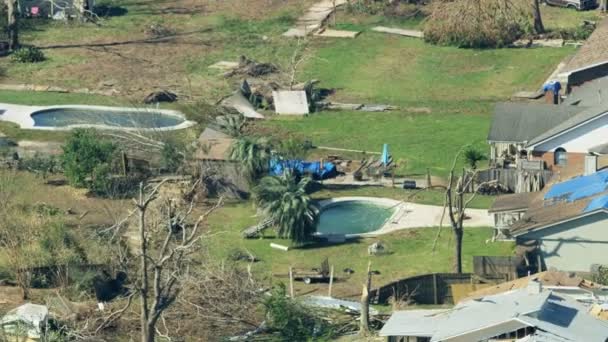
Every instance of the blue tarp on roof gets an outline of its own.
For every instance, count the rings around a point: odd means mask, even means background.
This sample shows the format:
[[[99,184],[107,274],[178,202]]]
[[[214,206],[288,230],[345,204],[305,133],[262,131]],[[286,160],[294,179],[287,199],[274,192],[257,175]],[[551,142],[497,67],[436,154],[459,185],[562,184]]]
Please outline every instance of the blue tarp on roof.
[[[319,162],[308,162],[300,160],[283,160],[273,159],[270,162],[269,174],[274,175],[282,175],[286,169],[290,169],[301,175],[307,174],[311,175],[315,179],[326,179],[334,176],[337,171],[335,165],[329,162],[323,163],[323,165]]]
[[[546,200],[565,199],[571,202],[572,201],[595,195],[605,191],[608,186],[608,170],[603,170],[588,176],[583,176],[559,183],[551,187],[551,189],[545,194],[544,199]]]
[[[608,195],[604,195],[594,199],[590,202],[589,203],[583,212],[586,213],[594,211],[600,209],[608,209]]]

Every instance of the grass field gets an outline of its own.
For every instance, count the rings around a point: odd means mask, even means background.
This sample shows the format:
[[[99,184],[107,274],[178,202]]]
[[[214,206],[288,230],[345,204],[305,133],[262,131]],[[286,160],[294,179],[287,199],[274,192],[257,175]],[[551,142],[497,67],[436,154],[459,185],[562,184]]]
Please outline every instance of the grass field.
[[[246,240],[242,238],[240,232],[243,228],[256,223],[255,211],[250,203],[226,206],[212,216],[210,224],[210,237],[203,241],[212,257],[227,258],[234,250],[249,251],[262,261],[255,263],[253,270],[260,275],[267,276],[271,273],[278,274],[287,274],[290,266],[300,268],[318,267],[326,257],[334,265],[339,277],[344,278],[343,268],[351,268],[356,271],[348,280],[338,281],[334,286],[336,296],[359,296],[368,260],[372,262],[372,269],[380,271],[380,275],[374,277],[374,284],[379,285],[408,276],[433,272],[448,272],[452,270],[453,260],[453,242],[449,228],[444,227],[438,240],[436,250],[432,251],[433,242],[438,232],[438,228],[429,228],[405,230],[375,238],[364,239],[340,245],[320,246],[292,250],[285,252],[270,248],[270,242],[286,245],[290,245],[289,241],[272,238]],[[472,255],[513,255],[513,243],[486,242],[491,238],[492,230],[488,228],[470,228],[465,230],[463,258],[465,271],[472,271]],[[367,256],[367,247],[376,241],[383,241],[388,247],[392,254],[376,257]],[[296,288],[300,294],[311,291],[325,291],[327,284],[300,285]]]
[[[321,79],[321,86],[337,90],[331,100],[353,103],[385,103],[399,106],[400,110],[384,113],[328,112],[315,113],[304,119],[280,118],[261,123],[261,129],[309,138],[317,145],[355,149],[380,151],[382,144],[389,143],[391,151],[404,173],[421,174],[429,167],[434,175],[445,176],[453,158],[462,146],[472,144],[484,150],[494,102],[506,100],[516,91],[538,89],[559,61],[576,50],[572,48],[510,49],[476,50],[432,46],[416,39],[392,36],[371,32],[365,32],[354,40],[314,41],[317,52],[303,71],[301,79]]]
[[[422,174],[428,167],[434,175],[445,177],[452,158],[463,145],[472,144],[484,149],[493,103],[507,99],[516,91],[538,89],[560,60],[574,52],[574,48],[500,49],[462,49],[432,46],[420,40],[372,32],[371,27],[378,25],[419,28],[423,25],[423,17],[391,18],[380,15],[353,14],[339,11],[336,28],[361,30],[362,34],[355,40],[312,39],[308,45],[309,58],[298,74],[298,80],[319,79],[322,87],[337,90],[330,100],[363,103],[385,103],[399,106],[400,110],[387,113],[322,112],[303,119],[276,118],[258,126],[262,134],[296,135],[313,140],[313,144],[367,150],[379,150],[387,142],[403,174]],[[212,102],[230,92],[241,79],[228,79],[207,67],[218,60],[235,60],[240,55],[275,63],[286,71],[297,42],[280,36],[313,1],[285,1],[261,11],[257,0],[251,2],[247,12],[234,0],[223,2],[203,1],[199,7],[182,0],[170,6],[162,2],[125,0],[118,2],[100,2],[114,8],[118,15],[105,17],[100,26],[89,24],[64,25],[52,22],[27,22],[31,28],[24,31],[24,40],[43,47],[50,60],[37,65],[19,65],[0,59],[0,66],[6,68],[6,81],[49,83],[61,86],[97,88],[101,82],[111,81],[123,95],[109,98],[83,95],[0,92],[0,101],[37,104],[83,103],[88,104],[125,104],[139,103],[144,92],[160,87],[176,90],[183,96],[196,96]],[[544,6],[545,26],[551,29],[576,27],[584,19],[596,19],[596,11],[580,12]],[[62,140],[61,135],[18,132],[10,126],[0,125],[5,134],[20,138]],[[146,33],[152,25],[159,25],[173,31],[175,35],[162,42],[156,42]]]

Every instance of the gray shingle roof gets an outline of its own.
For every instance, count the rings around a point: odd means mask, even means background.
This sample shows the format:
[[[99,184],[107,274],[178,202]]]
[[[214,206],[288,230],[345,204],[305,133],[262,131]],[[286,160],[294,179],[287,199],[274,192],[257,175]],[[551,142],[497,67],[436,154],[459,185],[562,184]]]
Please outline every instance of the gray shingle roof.
[[[597,26],[595,30],[576,54],[567,64],[564,68],[564,72],[568,72],[591,66],[600,63],[608,62],[608,20],[604,19]]]
[[[578,87],[575,87],[565,101],[563,105],[577,105],[580,107],[591,107],[599,105],[608,105],[608,77],[600,77],[600,78],[587,82]]]
[[[524,143],[529,141],[559,125],[561,123],[573,117],[583,109],[576,106],[561,106],[545,104],[527,103],[521,103],[514,102],[510,103],[500,103],[496,105],[488,139],[489,141],[502,142],[517,142]]]
[[[575,115],[565,116],[563,121],[552,128],[537,136],[528,142],[528,146],[535,145],[544,141],[571,128],[579,125],[596,118],[606,113],[608,105],[599,106],[588,108],[581,108],[577,106],[567,106],[558,106],[561,107],[568,108],[568,110],[576,109],[580,112]]]

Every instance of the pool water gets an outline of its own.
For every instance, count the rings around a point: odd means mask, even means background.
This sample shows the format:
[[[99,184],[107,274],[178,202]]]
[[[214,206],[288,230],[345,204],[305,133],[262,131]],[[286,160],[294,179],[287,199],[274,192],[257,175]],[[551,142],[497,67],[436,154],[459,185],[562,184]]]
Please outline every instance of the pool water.
[[[47,110],[39,111],[31,115],[35,127],[66,127],[74,125],[86,125],[109,126],[133,128],[160,128],[173,127],[181,124],[186,120],[176,115],[171,115],[158,112],[144,110],[140,111],[131,111],[88,109],[64,108],[56,108]]]
[[[369,233],[380,229],[393,214],[394,208],[376,205],[370,202],[358,201],[346,201],[333,204],[322,210],[317,228],[317,232],[323,234],[358,234]]]

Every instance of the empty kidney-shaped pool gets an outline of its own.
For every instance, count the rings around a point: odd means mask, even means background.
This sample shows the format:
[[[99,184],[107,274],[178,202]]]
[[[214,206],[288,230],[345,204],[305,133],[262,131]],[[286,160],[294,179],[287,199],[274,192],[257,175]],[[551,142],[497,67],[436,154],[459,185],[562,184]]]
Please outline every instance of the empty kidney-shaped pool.
[[[324,203],[322,202],[319,223],[317,227],[317,233],[322,234],[356,235],[376,232],[382,228],[395,212],[395,206],[390,203],[386,203],[378,201],[362,199],[346,199],[344,200],[335,200]]]

